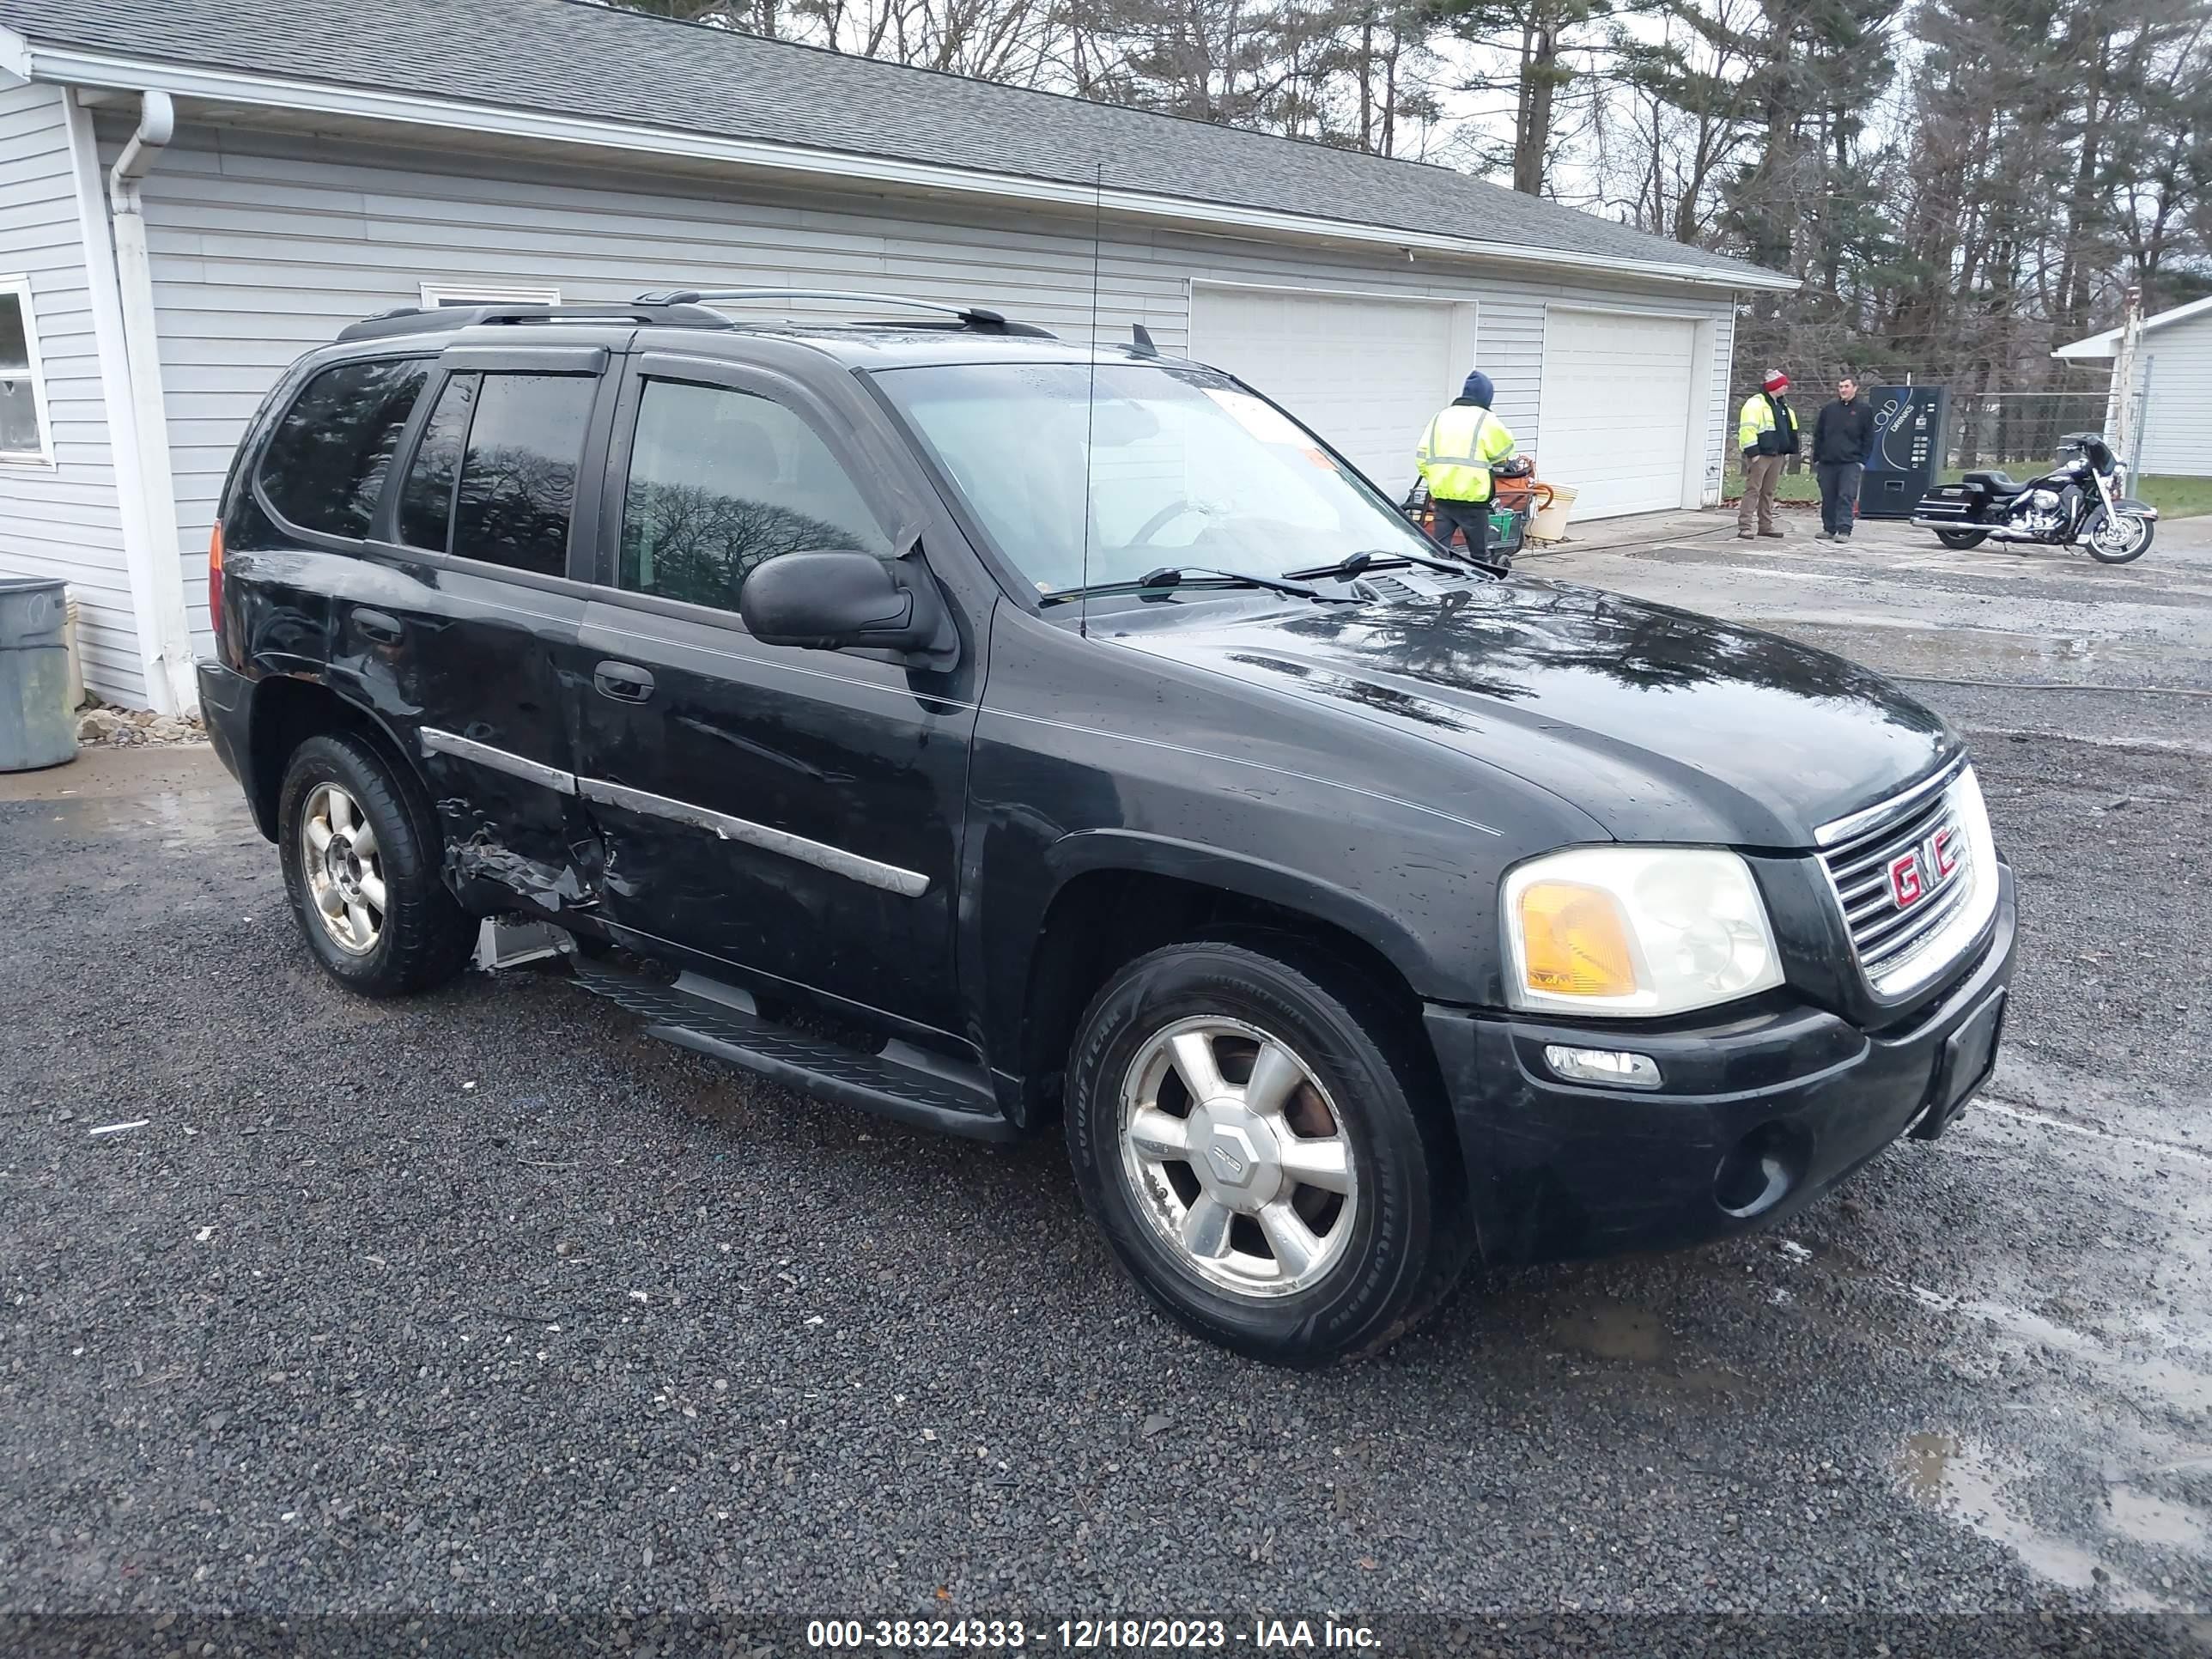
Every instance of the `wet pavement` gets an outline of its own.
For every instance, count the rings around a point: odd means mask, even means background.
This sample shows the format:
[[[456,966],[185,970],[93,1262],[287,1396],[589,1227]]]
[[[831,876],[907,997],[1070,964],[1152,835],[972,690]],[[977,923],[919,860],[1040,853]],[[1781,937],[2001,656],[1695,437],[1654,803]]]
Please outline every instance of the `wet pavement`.
[[[2107,569],[2081,555],[1990,547],[1956,553],[1904,526],[1863,524],[1848,544],[1824,544],[1802,522],[1785,542],[1746,544],[1708,517],[1684,514],[1662,524],[1592,526],[1587,539],[1536,552],[1522,568],[1740,620],[1850,655],[1897,678],[1960,726],[1978,758],[2002,840],[2021,881],[2023,956],[2002,1060],[1990,1089],[1939,1152],[1984,1164],[1992,1188],[1946,1261],[1916,1276],[1868,1256],[1856,1265],[1948,1331],[1947,1363],[1993,1384],[1999,1410],[1982,1435],[1934,1425],[1905,1434],[1894,1462],[1908,1498],[2011,1551],[2038,1577],[2137,1607],[2202,1604],[2212,1576],[2212,1291],[2204,1229],[2212,1166],[2203,1071],[2212,1054],[2212,994],[2201,947],[2212,863],[2212,519],[2165,525],[2160,545],[2136,565]],[[2075,1216],[2080,1249],[2061,1247],[2062,1213]],[[1802,1261],[1812,1274],[1844,1269],[1818,1253]],[[1847,1193],[1836,1209],[1849,1215],[1869,1196]]]
[[[2177,695],[2212,686],[2212,537],[2172,534],[2138,567],[1935,549],[1871,527],[1848,549],[1738,543],[1690,517],[1598,531],[1525,567],[1773,626],[1899,673],[1967,732],[2022,891],[2022,957],[2002,1061],[1989,1092],[1940,1143],[1899,1145],[1784,1231],[1677,1255],[1473,1277],[1432,1325],[1367,1365],[1310,1376],[1259,1370],[1182,1336],[1145,1308],[1083,1222],[1055,1141],[994,1152],[805,1102],[660,1044],[550,971],[483,975],[406,1005],[349,999],[318,973],[292,931],[271,850],[205,750],[107,751],[0,790],[0,1608],[588,1609],[619,1605],[1000,1616],[1144,1610],[2026,1612],[2148,1609],[2197,1616],[2160,1638],[2201,1643],[2212,1583],[2212,1139],[2205,1118],[2212,699]]]
[[[1946,550],[1928,533],[1891,524],[1863,523],[1846,544],[1819,543],[1811,514],[1785,513],[1789,538],[1742,543],[1720,515],[1686,513],[1600,523],[1577,531],[1570,543],[1528,554],[1521,568],[1604,586],[1765,627],[1848,655],[1904,681],[1945,711],[1985,710],[1990,729],[2047,731],[2087,738],[2212,748],[2212,517],[2163,523],[2152,551],[2130,566],[2100,567],[2082,553],[1988,544],[1967,551]],[[2164,688],[2164,697],[2136,695],[2143,687]]]

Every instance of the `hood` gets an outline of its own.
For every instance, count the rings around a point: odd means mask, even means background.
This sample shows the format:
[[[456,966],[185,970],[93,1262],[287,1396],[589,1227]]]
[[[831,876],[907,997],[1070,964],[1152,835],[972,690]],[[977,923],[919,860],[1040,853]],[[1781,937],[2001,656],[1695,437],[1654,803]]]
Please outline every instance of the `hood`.
[[[1778,848],[1809,848],[1815,827],[1882,799],[1927,775],[1960,747],[1942,720],[1869,669],[1771,634],[1578,586],[1525,579],[1470,583],[1413,571],[1365,579],[1387,602],[1139,629],[1119,641],[1164,659],[1328,707],[1513,774],[1583,809],[1620,840],[1711,842]]]

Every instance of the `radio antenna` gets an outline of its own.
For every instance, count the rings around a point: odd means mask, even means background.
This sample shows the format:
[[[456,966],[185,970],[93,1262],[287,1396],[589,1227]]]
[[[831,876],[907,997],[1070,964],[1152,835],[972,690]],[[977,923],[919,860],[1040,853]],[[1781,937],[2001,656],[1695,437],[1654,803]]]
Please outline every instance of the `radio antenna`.
[[[1079,637],[1087,638],[1088,560],[1094,514],[1092,498],[1101,256],[1103,228],[1103,160],[1096,165],[1094,190],[1093,266],[1091,274],[1083,510],[1083,531],[1078,624]]]

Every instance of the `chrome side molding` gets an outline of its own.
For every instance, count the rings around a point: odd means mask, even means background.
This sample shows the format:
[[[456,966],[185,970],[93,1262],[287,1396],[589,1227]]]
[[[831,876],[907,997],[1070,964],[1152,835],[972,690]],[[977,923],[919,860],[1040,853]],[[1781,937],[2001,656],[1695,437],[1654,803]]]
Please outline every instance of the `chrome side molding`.
[[[562,794],[574,796],[579,793],[576,775],[478,741],[426,726],[419,729],[419,742],[425,755],[443,753],[533,782]]]
[[[586,778],[457,734],[426,726],[418,730],[423,753],[449,755],[532,782],[560,793],[664,818],[710,832],[721,838],[786,856],[879,890],[906,897],[920,897],[931,885],[927,876],[837,848],[708,809],[599,779]]]
[[[585,800],[665,818],[712,832],[719,837],[789,857],[866,885],[907,897],[919,897],[931,884],[925,875],[872,860],[848,851],[704,808],[602,780],[586,778],[578,780],[578,792]]]

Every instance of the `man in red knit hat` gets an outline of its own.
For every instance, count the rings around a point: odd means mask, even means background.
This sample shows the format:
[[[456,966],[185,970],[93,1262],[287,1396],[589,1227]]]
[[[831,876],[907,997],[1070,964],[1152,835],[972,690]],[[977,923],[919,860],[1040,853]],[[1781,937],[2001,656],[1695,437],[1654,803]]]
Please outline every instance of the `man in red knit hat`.
[[[1739,432],[1745,483],[1739,510],[1738,537],[1748,540],[1756,535],[1780,538],[1784,533],[1773,520],[1777,484],[1789,457],[1799,450],[1799,434],[1796,419],[1785,398],[1790,380],[1778,368],[1766,374],[1762,390],[1747,399],[1740,412]]]

